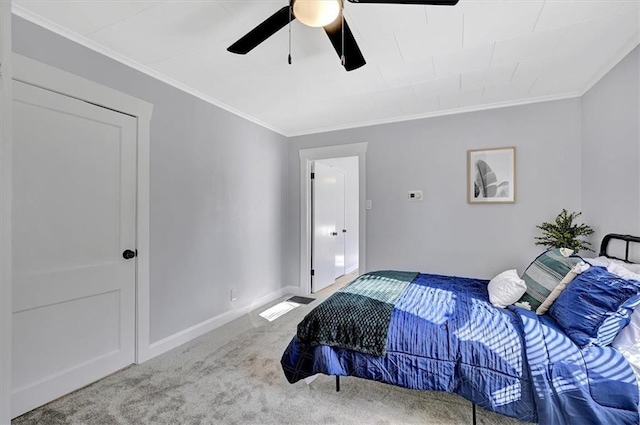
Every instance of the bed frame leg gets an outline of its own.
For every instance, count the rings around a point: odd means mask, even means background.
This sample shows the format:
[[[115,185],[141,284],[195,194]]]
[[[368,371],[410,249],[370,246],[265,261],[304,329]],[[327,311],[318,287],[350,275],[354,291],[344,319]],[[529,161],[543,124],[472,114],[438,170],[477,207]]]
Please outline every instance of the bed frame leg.
[[[475,403],[472,403],[472,425],[477,425],[477,414],[476,407]],[[340,376],[336,376],[336,392],[340,392]]]
[[[477,425],[476,412],[476,406],[474,402],[472,405],[472,423],[473,425]]]

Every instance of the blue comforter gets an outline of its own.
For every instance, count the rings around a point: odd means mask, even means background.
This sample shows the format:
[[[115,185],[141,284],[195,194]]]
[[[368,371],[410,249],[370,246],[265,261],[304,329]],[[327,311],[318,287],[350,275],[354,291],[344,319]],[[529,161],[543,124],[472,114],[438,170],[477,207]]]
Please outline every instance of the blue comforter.
[[[638,411],[639,396],[636,377],[623,355],[613,348],[592,346],[580,350],[550,316],[538,316],[533,312],[521,309],[517,309],[524,334],[527,359],[537,407],[539,424],[576,424],[585,425],[632,424],[636,425],[640,423]]]
[[[454,392],[487,409],[526,421],[544,424],[638,424],[638,391],[632,370],[621,355],[612,349],[590,348],[581,351],[559,330],[552,319],[517,308],[499,310],[489,303],[485,280],[421,274],[405,287],[395,303],[389,324],[385,356],[377,356],[329,345],[302,345],[295,336],[282,356],[282,367],[290,383],[319,373],[366,378],[412,389]]]

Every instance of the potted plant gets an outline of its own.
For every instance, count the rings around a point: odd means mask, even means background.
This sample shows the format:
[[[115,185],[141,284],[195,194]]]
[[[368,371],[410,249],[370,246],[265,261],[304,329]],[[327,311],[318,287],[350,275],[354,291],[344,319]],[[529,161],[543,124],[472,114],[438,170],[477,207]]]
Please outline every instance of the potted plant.
[[[544,222],[536,227],[542,231],[542,236],[535,237],[535,245],[542,245],[550,248],[566,248],[578,252],[583,250],[588,251],[593,251],[590,247],[591,244],[580,238],[593,234],[594,230],[589,226],[585,224],[574,224],[574,221],[583,213],[579,212],[569,212],[564,208],[556,218],[554,223]]]

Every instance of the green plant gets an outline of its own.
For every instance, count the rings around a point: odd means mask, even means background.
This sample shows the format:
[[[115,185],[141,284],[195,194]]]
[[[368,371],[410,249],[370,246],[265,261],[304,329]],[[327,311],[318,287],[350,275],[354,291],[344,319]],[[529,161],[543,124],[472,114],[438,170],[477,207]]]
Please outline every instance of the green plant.
[[[590,243],[580,238],[593,234],[594,230],[589,226],[585,224],[574,224],[574,220],[578,218],[582,213],[580,212],[569,212],[564,208],[556,218],[554,223],[545,222],[535,227],[541,230],[543,235],[539,237],[535,237],[535,245],[542,245],[551,248],[565,248],[572,249],[575,253],[582,250],[593,251],[590,247]]]

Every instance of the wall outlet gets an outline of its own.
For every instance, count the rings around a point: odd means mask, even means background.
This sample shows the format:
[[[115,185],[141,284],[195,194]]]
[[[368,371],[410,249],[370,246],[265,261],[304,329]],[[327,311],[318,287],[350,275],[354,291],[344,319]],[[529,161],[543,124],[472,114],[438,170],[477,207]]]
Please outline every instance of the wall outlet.
[[[411,201],[423,201],[423,191],[419,190],[414,190],[416,191],[409,191],[408,194],[408,200]]]
[[[233,288],[232,290],[231,288],[231,301],[236,301],[237,299],[237,289]]]

